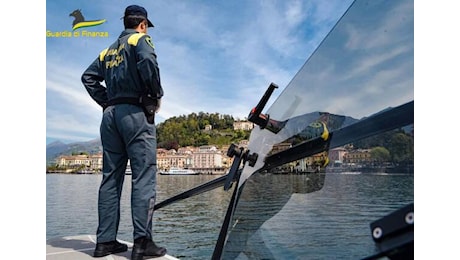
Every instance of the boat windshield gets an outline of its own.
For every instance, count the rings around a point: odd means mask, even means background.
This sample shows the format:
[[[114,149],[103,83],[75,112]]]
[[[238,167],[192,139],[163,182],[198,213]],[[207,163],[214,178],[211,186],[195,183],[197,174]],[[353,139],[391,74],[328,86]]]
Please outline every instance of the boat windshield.
[[[311,56],[266,112],[273,121],[272,127],[261,128],[257,127],[251,133],[248,150],[258,154],[259,158],[253,167],[246,164],[239,179],[234,204],[229,207],[231,214],[230,223],[221,236],[225,238],[220,259],[361,259],[377,254],[383,250],[372,237],[371,223],[378,220],[403,207],[412,204],[414,199],[414,186],[413,113],[400,112],[395,118],[370,121],[340,135],[340,141],[332,145],[340,130],[405,104],[413,104],[414,94],[414,0],[388,1],[372,1],[356,0],[349,8]],[[315,138],[326,147],[311,155],[307,150],[317,146],[299,146]],[[292,147],[301,147],[293,154],[308,155],[301,158],[294,156],[280,165],[275,162],[277,158],[282,159]],[[358,133],[371,128],[368,135]],[[353,138],[355,133],[361,138]],[[392,123],[392,127],[385,126]]]

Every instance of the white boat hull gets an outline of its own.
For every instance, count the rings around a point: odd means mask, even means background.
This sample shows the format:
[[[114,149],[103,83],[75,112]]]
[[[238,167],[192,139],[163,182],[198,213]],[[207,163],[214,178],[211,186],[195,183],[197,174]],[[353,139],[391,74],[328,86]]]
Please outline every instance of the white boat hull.
[[[194,171],[189,169],[172,168],[168,171],[160,171],[158,172],[162,175],[197,175],[198,173]]]

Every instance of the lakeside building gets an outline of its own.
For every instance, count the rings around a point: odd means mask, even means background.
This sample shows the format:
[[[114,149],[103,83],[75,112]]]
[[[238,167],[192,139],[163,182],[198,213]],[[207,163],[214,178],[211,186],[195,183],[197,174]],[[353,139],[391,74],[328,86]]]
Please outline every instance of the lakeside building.
[[[348,153],[348,150],[343,147],[336,147],[338,148],[330,149],[329,151],[328,158],[329,156],[330,164],[333,166],[340,165],[343,163],[345,155]]]
[[[233,129],[236,130],[252,130],[254,128],[254,124],[252,122],[246,121],[235,121],[233,124]]]
[[[218,150],[216,146],[206,145],[205,146],[201,146],[197,148],[192,155],[193,160],[194,164],[192,169],[203,174],[223,174],[226,170],[223,165],[223,156],[222,151]]]
[[[177,151],[173,149],[169,150],[161,148],[157,148],[157,166],[159,170],[166,171],[173,167],[191,169],[202,174],[226,174],[232,165],[234,158],[228,157],[227,152],[230,145],[226,145],[219,148],[212,145],[207,145],[198,147],[180,147]],[[323,164],[326,156],[328,156],[330,162],[328,167],[336,167],[344,164],[365,164],[372,161],[370,149],[356,150],[347,149],[343,147],[338,148],[331,149],[328,154],[321,153],[292,163],[284,166],[299,171],[304,171],[317,165]],[[90,155],[63,155],[58,157],[55,162],[59,169],[65,169],[65,172],[75,172],[85,170],[92,172],[100,172],[102,169],[102,153]],[[290,148],[290,143],[281,143],[274,146],[271,154]],[[237,146],[247,149],[248,140],[243,140]]]
[[[96,153],[98,154],[88,155],[66,155],[60,156],[56,159],[56,163],[58,167],[65,168],[71,168],[69,169],[77,168],[83,166],[84,166],[90,169],[95,170],[102,169],[102,153]]]
[[[186,168],[191,168],[193,165],[192,150],[185,148],[181,148],[177,151],[173,149],[169,150],[161,149],[157,149],[157,166],[159,170],[166,171],[171,167]]]
[[[343,157],[343,162],[349,164],[364,164],[368,163],[372,161],[371,156],[370,149],[359,149],[357,150],[352,150],[347,152]]]
[[[181,147],[176,151],[175,149],[167,150],[161,148],[157,149],[157,166],[159,170],[166,171],[173,167],[192,169],[202,174],[225,174],[231,166],[233,159],[227,156],[226,152],[229,146],[223,146],[221,151],[215,146],[209,145],[196,147]],[[54,161],[59,169],[67,169],[63,172],[74,172],[81,171],[83,168],[85,173],[94,173],[102,171],[102,153],[91,155],[61,155]]]

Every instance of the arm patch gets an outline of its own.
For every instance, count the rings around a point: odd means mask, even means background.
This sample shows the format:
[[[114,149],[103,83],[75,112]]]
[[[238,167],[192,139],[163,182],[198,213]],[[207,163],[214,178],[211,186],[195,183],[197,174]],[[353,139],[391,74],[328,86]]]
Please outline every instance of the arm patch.
[[[145,39],[148,45],[155,49],[154,44],[153,45],[152,41],[150,37],[146,37],[146,39]]]

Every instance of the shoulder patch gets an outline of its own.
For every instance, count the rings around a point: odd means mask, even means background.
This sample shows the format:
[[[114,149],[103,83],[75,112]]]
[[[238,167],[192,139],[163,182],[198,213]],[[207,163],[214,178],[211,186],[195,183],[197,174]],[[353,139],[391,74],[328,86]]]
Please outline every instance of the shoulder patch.
[[[150,37],[146,37],[145,39],[148,45],[152,47],[153,48],[155,48],[153,43]]]
[[[135,46],[136,46],[140,38],[146,34],[144,33],[135,33],[130,36],[129,36],[128,40],[128,44]]]
[[[104,49],[104,50],[100,52],[99,56],[99,60],[102,62],[103,61],[106,54],[108,50],[108,48]]]

